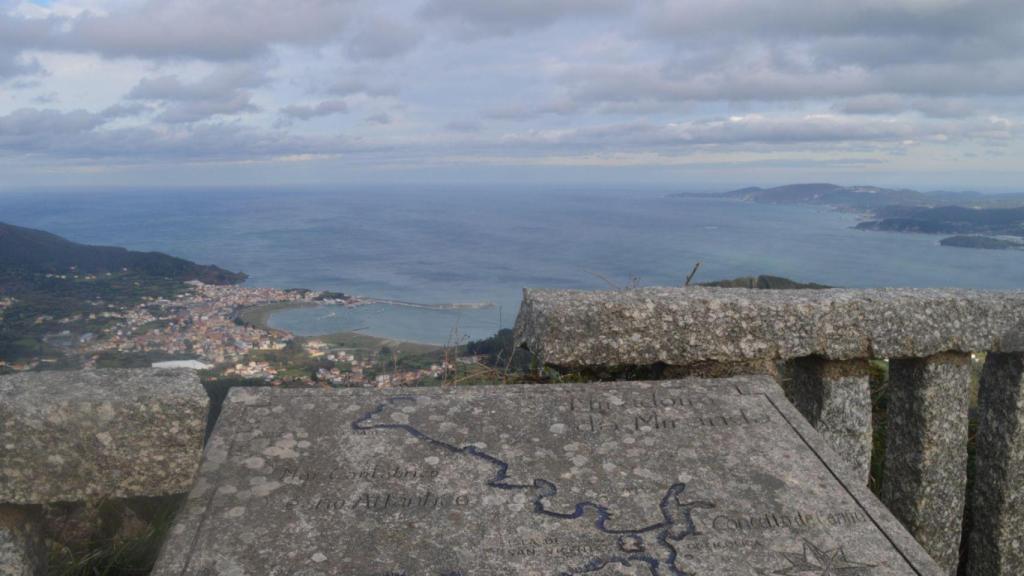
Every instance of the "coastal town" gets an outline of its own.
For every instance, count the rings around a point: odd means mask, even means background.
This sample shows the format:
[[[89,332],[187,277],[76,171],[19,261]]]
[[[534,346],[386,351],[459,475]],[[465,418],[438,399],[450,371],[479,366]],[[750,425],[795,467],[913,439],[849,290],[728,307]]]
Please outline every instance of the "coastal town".
[[[189,290],[175,299],[158,298],[145,302],[124,312],[119,322],[80,349],[94,363],[97,354],[112,351],[127,353],[161,352],[172,355],[194,355],[197,360],[212,365],[235,363],[253,350],[282,350],[293,337],[287,333],[261,329],[236,321],[236,312],[247,307],[283,303],[313,303],[319,292],[281,290],[272,288],[245,288],[238,286],[210,285],[191,280]]]
[[[108,367],[111,363],[124,362],[170,368],[183,367],[201,370],[206,377],[262,381],[270,385],[346,387],[365,386],[383,387],[412,385],[443,379],[456,363],[445,359],[431,347],[424,347],[416,357],[393,350],[376,339],[364,336],[354,343],[338,342],[336,338],[304,338],[265,325],[265,313],[260,321],[247,320],[244,312],[269,308],[325,305],[358,306],[366,303],[357,297],[311,290],[243,287],[236,285],[215,285],[189,280],[186,289],[174,297],[148,297],[134,306],[60,318],[43,318],[60,326],[72,326],[84,321],[105,321],[102,330],[80,334],[65,330],[47,336],[46,341],[65,356],[77,358],[83,368]],[[22,371],[43,368],[58,361],[53,357],[42,357],[26,362],[4,364],[9,370]],[[14,300],[0,298],[0,317]]]

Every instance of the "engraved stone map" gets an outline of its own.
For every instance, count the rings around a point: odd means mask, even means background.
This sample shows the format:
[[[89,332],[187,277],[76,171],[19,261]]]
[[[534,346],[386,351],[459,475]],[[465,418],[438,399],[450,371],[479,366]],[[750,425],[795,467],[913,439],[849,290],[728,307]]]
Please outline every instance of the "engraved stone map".
[[[880,576],[939,574],[929,559],[865,488],[860,487],[768,379],[717,380],[382,390],[233,389],[206,451],[200,475],[162,553],[156,576],[286,575],[291,576],[619,575]]]

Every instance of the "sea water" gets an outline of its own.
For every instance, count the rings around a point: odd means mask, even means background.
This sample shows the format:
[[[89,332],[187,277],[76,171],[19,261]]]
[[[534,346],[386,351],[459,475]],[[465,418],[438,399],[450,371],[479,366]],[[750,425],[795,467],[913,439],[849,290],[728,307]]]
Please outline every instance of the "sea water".
[[[352,308],[329,306],[286,310],[272,315],[270,325],[306,336],[351,330],[402,340],[436,343],[482,338],[513,324],[523,286],[597,289],[635,285],[680,285],[697,261],[704,262],[694,281],[767,274],[838,286],[967,287],[993,289],[1024,289],[1024,252],[975,250],[939,246],[940,236],[854,231],[857,216],[821,207],[764,205],[710,198],[672,198],[672,188],[563,189],[498,185],[490,187],[397,186],[227,189],[66,190],[0,194],[0,221],[46,230],[79,242],[157,251],[250,274],[246,285],[319,289],[423,304],[492,303],[492,307],[469,309],[434,309],[381,304]]]

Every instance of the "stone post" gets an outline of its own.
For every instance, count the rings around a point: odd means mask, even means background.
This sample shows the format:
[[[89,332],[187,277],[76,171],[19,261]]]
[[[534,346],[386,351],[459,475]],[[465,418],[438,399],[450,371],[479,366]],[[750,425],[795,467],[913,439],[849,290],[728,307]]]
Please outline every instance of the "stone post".
[[[818,357],[805,357],[789,362],[789,378],[783,379],[783,386],[787,397],[808,421],[823,435],[830,445],[851,467],[856,474],[866,485],[869,479],[872,449],[872,438],[871,401],[869,383],[869,365],[867,360],[833,361]]]
[[[968,574],[972,576],[1008,576],[1024,574],[1024,355],[1017,353],[1011,354],[989,353],[983,373],[979,395],[979,424],[976,439],[976,467],[972,506],[973,527],[971,532]]]
[[[185,492],[190,488],[201,457],[209,401],[197,375],[189,370],[105,370],[33,372],[0,377],[0,503],[23,504],[48,504],[56,502],[84,502],[115,498],[170,495]]]
[[[45,557],[40,551],[44,529],[52,538],[46,507],[69,506],[89,511],[92,502],[180,494],[190,489],[201,457],[209,401],[197,375],[190,371],[145,369],[30,372],[0,377],[0,576],[43,576]]]
[[[17,506],[0,504],[0,576],[41,576],[46,574],[46,554],[42,527],[39,521],[41,515],[36,507]]]
[[[966,484],[968,402],[972,371],[970,355],[965,353],[943,353],[925,358],[893,359],[890,363],[887,445],[882,492],[882,500],[940,566],[950,574],[955,574],[958,564]]]

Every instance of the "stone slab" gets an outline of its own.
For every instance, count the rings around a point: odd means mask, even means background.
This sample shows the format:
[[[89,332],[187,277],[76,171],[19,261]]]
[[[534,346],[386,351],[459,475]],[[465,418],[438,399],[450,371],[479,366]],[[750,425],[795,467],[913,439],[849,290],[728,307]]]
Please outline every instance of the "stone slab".
[[[790,407],[773,381],[763,377],[722,380],[375,390],[233,389],[209,443],[198,480],[163,549],[153,576],[384,576],[486,576],[590,574],[757,576],[777,575],[938,576],[938,568],[857,479],[849,475],[818,434]]]
[[[516,338],[548,364],[563,367],[651,365],[655,364],[682,365],[711,361],[730,362],[789,359],[815,355],[833,359],[921,357],[948,351],[972,352],[977,351],[1024,352],[1024,291],[998,292],[945,289],[896,289],[758,290],[731,288],[688,287],[684,288],[644,288],[614,291],[593,291],[526,289],[516,325]]]
[[[155,496],[189,491],[201,458],[208,404],[207,396],[194,372],[177,370],[124,370],[40,372],[0,377],[0,502],[27,504],[86,501],[114,497]]]

